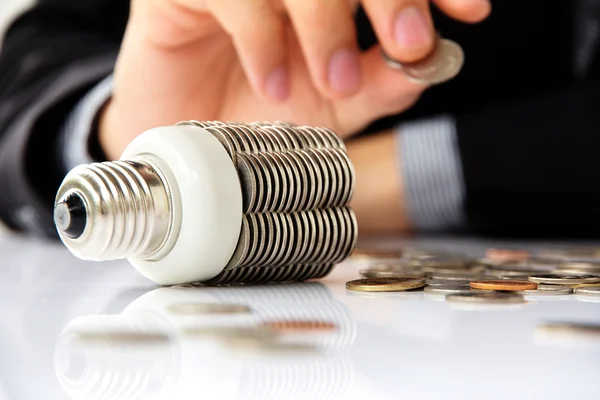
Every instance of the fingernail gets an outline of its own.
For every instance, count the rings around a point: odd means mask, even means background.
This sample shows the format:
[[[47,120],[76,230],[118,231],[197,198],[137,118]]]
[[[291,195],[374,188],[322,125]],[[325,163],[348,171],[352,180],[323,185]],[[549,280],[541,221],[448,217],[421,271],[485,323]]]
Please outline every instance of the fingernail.
[[[267,78],[265,82],[265,91],[269,97],[276,101],[282,101],[286,99],[289,95],[290,90],[289,87],[289,80],[288,75],[286,70],[283,66],[277,68],[270,73]]]
[[[425,18],[421,10],[413,6],[403,9],[397,16],[394,27],[395,38],[399,46],[406,48],[422,47],[428,45],[432,40],[432,36]]]
[[[354,51],[347,49],[343,49],[338,51],[331,57],[329,65],[328,76],[329,85],[331,89],[339,93],[344,94],[351,93],[358,89],[360,85],[360,66],[358,56]]]

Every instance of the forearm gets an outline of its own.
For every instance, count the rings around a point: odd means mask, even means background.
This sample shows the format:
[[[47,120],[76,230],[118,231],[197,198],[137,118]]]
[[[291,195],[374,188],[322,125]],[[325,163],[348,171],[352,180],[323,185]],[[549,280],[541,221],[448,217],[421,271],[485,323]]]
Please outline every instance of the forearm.
[[[90,18],[102,20],[103,13],[116,11],[109,2],[95,2],[83,8],[75,2],[40,1],[36,7],[15,21],[5,36],[0,59],[0,130],[2,134],[0,148],[0,217],[12,229],[39,233],[45,236],[56,236],[52,221],[52,204],[57,187],[68,168],[59,149],[60,133],[68,116],[79,101],[92,87],[112,70],[119,43],[116,32],[103,32],[91,22]]]

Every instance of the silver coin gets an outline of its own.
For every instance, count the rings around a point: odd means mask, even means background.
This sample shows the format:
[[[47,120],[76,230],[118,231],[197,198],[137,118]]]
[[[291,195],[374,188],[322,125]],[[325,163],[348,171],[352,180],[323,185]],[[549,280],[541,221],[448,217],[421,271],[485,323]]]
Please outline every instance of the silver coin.
[[[288,153],[274,153],[269,155],[269,156],[274,158],[284,171],[282,175],[282,197],[281,206],[279,209],[280,212],[288,212],[299,211],[301,206],[302,186],[301,170],[298,165],[299,161]]]
[[[297,264],[306,257],[309,251],[312,250],[312,246],[314,241],[312,235],[311,229],[311,225],[307,215],[305,212],[298,212],[292,214],[295,230],[302,233],[302,238],[298,238],[298,245],[295,251],[295,257],[292,257],[290,261],[291,264]]]
[[[301,159],[305,162],[305,165],[310,175],[311,171],[314,179],[315,180],[309,181],[309,186],[308,190],[315,193],[314,202],[307,204],[307,209],[310,210],[317,208],[321,202],[324,195],[324,191],[325,183],[324,185],[325,178],[324,174],[319,167],[317,160],[312,158],[305,150],[299,150],[297,153]]]
[[[457,279],[459,280],[445,279],[433,278],[429,278],[424,282],[429,286],[441,286],[454,285],[463,286],[467,285],[467,287],[470,283],[470,281],[469,280],[465,280]]]
[[[218,139],[221,144],[225,149],[234,162],[235,165],[236,163],[236,151],[226,136],[216,129],[205,129],[214,137]]]
[[[464,53],[461,47],[456,43],[447,39],[443,39],[439,38],[435,48],[429,56],[420,61],[412,63],[402,63],[393,59],[383,51],[382,54],[387,64],[392,68],[401,70],[409,81],[419,84],[435,85],[449,80],[455,77],[460,71],[464,62]]]
[[[274,242],[272,226],[269,222],[266,215],[268,213],[258,213],[254,215],[260,228],[259,240],[257,254],[252,264],[247,264],[247,266],[251,266],[262,267],[265,265],[265,260],[272,254],[272,250]]]
[[[289,197],[293,197],[294,193],[293,179],[289,167],[282,157],[281,157],[276,153],[263,153],[258,156],[263,158],[265,163],[272,169],[272,178],[278,187],[273,190],[276,194],[271,212],[280,212],[287,211],[286,207]]]
[[[248,212],[256,207],[257,199],[256,200],[257,190],[257,182],[256,171],[252,168],[252,164],[248,161],[247,156],[243,154],[239,154],[237,157],[237,165],[236,167],[238,176],[240,180],[240,184],[242,193],[242,199],[243,213]]]
[[[469,285],[437,285],[433,286],[426,286],[423,291],[428,294],[439,295],[444,295],[460,293],[467,293],[472,291]]]
[[[325,250],[322,258],[319,263],[330,263],[334,261],[337,253],[343,241],[343,239],[339,234],[338,222],[335,214],[332,209],[326,209],[321,212],[323,218],[326,232],[327,240],[329,241],[324,244]]]
[[[529,277],[530,281],[538,283],[559,284],[568,284],[591,283],[600,282],[600,276],[591,275],[587,275],[547,274],[543,274],[541,275],[533,275]]]
[[[289,249],[291,245],[290,241],[293,239],[293,235],[294,234],[290,235],[290,226],[288,226],[288,223],[283,214],[277,213],[272,214],[275,223],[279,228],[278,234],[280,238],[280,244],[279,248],[276,248],[276,254],[271,263],[275,266],[282,266],[287,264],[285,259],[288,254]]]
[[[276,161],[274,162],[269,158],[264,155],[268,153],[261,153],[254,156],[265,176],[267,184],[270,186],[271,191],[268,202],[265,205],[265,211],[275,212],[280,208],[282,193],[281,183],[283,180],[282,176],[284,172],[281,167]]]
[[[246,214],[248,222],[249,228],[249,236],[248,234],[249,242],[249,250],[247,254],[246,258],[238,267],[245,267],[251,265],[258,253],[259,249],[259,238],[260,234],[258,226],[258,222],[254,214]]]
[[[446,301],[461,303],[476,303],[499,304],[522,304],[527,302],[522,295],[512,293],[498,292],[489,292],[487,291],[477,292],[471,291],[473,292],[451,294],[446,296]]]
[[[320,182],[315,182],[314,186],[319,185],[320,195],[318,202],[311,208],[316,208],[318,209],[328,207],[328,198],[330,197],[332,189],[331,186],[331,175],[326,162],[323,158],[319,150],[311,149],[307,149],[303,151],[310,159],[314,164],[316,168],[315,171],[315,176],[321,178]]]
[[[587,287],[575,288],[574,290],[575,294],[579,295],[594,296],[600,296],[600,287],[595,286],[593,287]]]
[[[568,295],[574,293],[572,288],[556,285],[553,284],[554,288],[547,288],[543,289],[531,290],[515,291],[514,293],[525,295],[542,296]]]
[[[256,164],[265,184],[265,201],[263,207],[261,208],[261,212],[268,212],[274,210],[274,203],[276,202],[279,195],[279,177],[273,175],[278,172],[275,166],[265,162],[264,159],[257,154],[252,156],[255,163]]]
[[[294,127],[294,132],[296,133],[296,137],[302,142],[302,149],[317,148],[319,147],[319,141],[314,137],[312,132],[310,131],[309,127],[302,126]]]
[[[247,314],[252,312],[251,308],[248,306],[240,304],[218,303],[175,303],[167,306],[166,309],[170,314],[185,315],[217,314]]]
[[[325,148],[329,146],[329,142],[324,140],[321,134],[316,131],[312,126],[301,126],[294,129],[299,130],[305,134],[307,138],[310,143],[310,148],[317,149]]]
[[[265,203],[267,200],[267,196],[270,195],[270,189],[265,182],[265,178],[252,154],[246,154],[245,159],[253,173],[254,178],[256,179],[256,187],[254,195],[255,201],[252,208],[251,206],[247,211],[252,213],[259,212],[263,212]],[[240,159],[245,155],[239,154]]]
[[[240,234],[236,248],[231,258],[225,268],[227,270],[238,267],[246,260],[249,252],[250,244],[250,230],[249,223],[247,219],[246,215],[242,215],[242,221]]]
[[[267,235],[267,227],[265,222],[261,213],[254,214],[250,214],[251,226],[255,226],[254,233],[254,237],[256,241],[256,249],[254,253],[247,261],[243,266],[246,267],[256,267],[260,266],[259,261],[264,253],[264,248],[266,247]]]
[[[294,231],[295,240],[292,244],[288,260],[289,264],[295,264],[300,258],[303,254],[304,249],[307,247],[308,237],[304,228],[303,214],[299,213],[288,213],[289,218],[291,223],[291,226]]]
[[[289,250],[293,245],[292,241],[293,241],[295,236],[293,230],[293,226],[290,225],[284,214],[279,213],[273,215],[274,219],[278,221],[280,228],[280,234],[282,239],[280,248],[276,257],[275,256],[274,265],[279,266],[290,265],[289,258]]]
[[[596,275],[600,275],[600,262],[565,262],[557,265],[556,271],[563,271],[570,274],[570,273],[589,274]]]
[[[228,132],[240,145],[241,149],[240,151],[247,153],[253,153],[257,150],[257,146],[254,141],[254,134],[250,132],[247,133],[240,129],[238,129],[239,124],[229,124],[219,128]]]
[[[340,163],[339,159],[333,155],[334,149],[323,149],[322,153],[330,170],[333,184],[332,185],[332,192],[329,200],[328,201],[329,207],[337,207],[345,205],[342,202],[345,197],[348,190],[346,179],[343,171],[343,167]]]
[[[312,264],[317,263],[321,259],[324,246],[324,227],[322,218],[320,214],[320,210],[310,210],[306,212],[313,216],[315,236],[315,244],[314,249],[311,254],[309,258],[304,262],[308,264]]]
[[[298,170],[296,176],[296,186],[299,190],[297,191],[299,195],[297,208],[293,209],[296,211],[307,210],[314,201],[315,197],[315,193],[309,183],[315,181],[314,173],[312,169],[309,168],[309,164],[306,164],[303,157],[296,151],[291,151],[286,154],[291,160],[293,160]]]

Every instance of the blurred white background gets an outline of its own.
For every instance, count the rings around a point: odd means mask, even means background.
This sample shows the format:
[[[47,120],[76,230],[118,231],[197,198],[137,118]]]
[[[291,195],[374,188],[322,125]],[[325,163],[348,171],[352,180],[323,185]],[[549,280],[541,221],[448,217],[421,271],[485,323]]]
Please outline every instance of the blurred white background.
[[[25,8],[30,6],[35,0],[0,0],[0,37],[2,37],[7,24],[11,22],[18,13],[22,12]]]

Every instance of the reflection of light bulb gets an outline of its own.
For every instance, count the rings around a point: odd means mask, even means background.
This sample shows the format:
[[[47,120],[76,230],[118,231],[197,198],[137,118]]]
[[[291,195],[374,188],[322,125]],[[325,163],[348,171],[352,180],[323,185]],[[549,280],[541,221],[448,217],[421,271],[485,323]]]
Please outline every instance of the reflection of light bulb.
[[[56,346],[55,369],[60,382],[72,399],[178,398],[241,399],[273,399],[290,398],[330,399],[342,394],[352,380],[353,368],[348,358],[339,354],[336,350],[348,347],[354,339],[356,328],[346,308],[331,297],[326,287],[318,283],[308,283],[242,288],[187,288],[181,287],[159,288],[141,296],[130,304],[120,315],[83,317],[71,321],[60,336]],[[184,335],[187,327],[250,327],[268,320],[282,320],[287,318],[328,320],[339,328],[335,333],[311,340],[323,352],[294,354],[233,351],[208,338]],[[184,315],[169,313],[173,305],[209,304],[243,304],[252,308],[252,314],[226,315]],[[117,340],[98,340],[104,335],[109,338],[111,332],[130,332],[129,343]],[[147,344],[135,340],[135,333],[148,335]],[[165,341],[159,341],[160,334],[164,335]]]
[[[354,214],[348,206],[354,189],[354,172],[343,143],[333,132],[325,129],[294,126],[287,124],[183,123],[174,126],[151,129],[132,140],[119,161],[80,165],[68,173],[58,190],[54,212],[54,220],[62,241],[73,254],[83,259],[100,261],[126,258],[145,276],[162,285],[195,282],[210,283],[300,281],[326,276],[333,266],[348,257],[356,241],[357,228]]]

